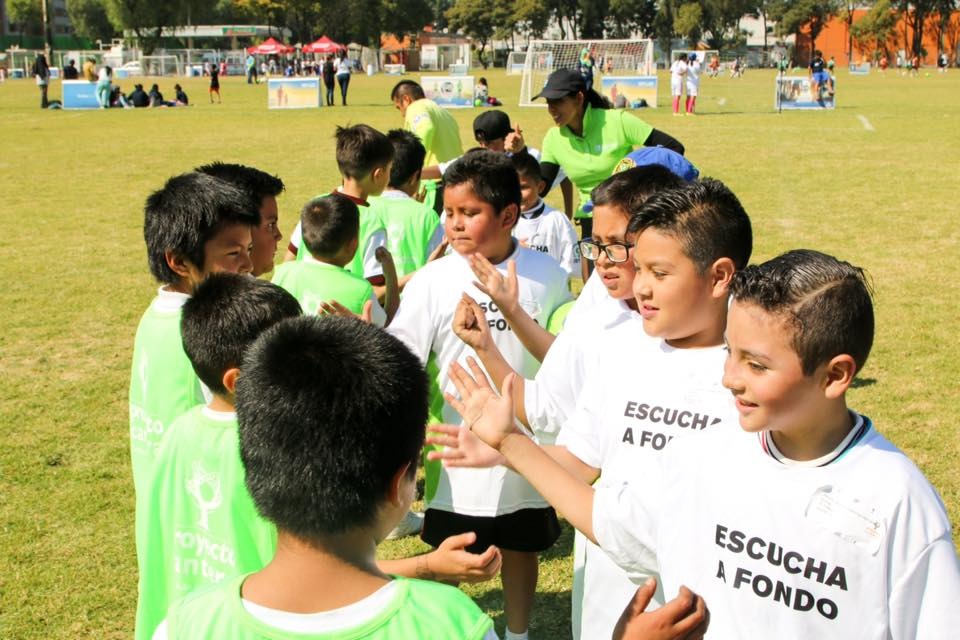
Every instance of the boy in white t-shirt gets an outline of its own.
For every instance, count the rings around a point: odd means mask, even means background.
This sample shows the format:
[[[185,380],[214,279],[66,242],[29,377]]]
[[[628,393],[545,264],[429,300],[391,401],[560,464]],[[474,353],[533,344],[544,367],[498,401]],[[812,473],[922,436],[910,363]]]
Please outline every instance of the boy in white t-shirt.
[[[633,284],[639,315],[595,336],[594,348],[599,355],[589,364],[574,412],[568,417],[548,455],[579,478],[598,487],[618,486],[634,477],[638,469],[655,464],[670,441],[715,428],[736,428],[736,411],[720,381],[725,354],[722,339],[727,307],[727,289],[733,273],[747,264],[753,246],[750,220],[733,193],[718,181],[708,179],[654,194],[640,206],[627,227],[626,241],[633,246],[632,257],[635,273]],[[623,570],[611,565],[592,544],[586,550],[581,638],[607,637],[612,633],[618,614],[636,590]],[[653,601],[663,605],[662,592]]]
[[[686,99],[685,106],[687,115],[695,115],[696,99],[697,99],[700,83],[701,63],[698,58],[696,53],[689,53],[688,58],[685,83],[686,87]]]
[[[524,150],[509,157],[518,174],[521,190],[521,208],[519,220],[513,231],[513,236],[519,240],[521,245],[547,254],[554,258],[569,276],[579,275],[580,267],[580,259],[577,236],[572,224],[563,213],[547,205],[539,196],[544,184],[538,161]]]
[[[427,410],[427,380],[420,362],[400,341],[367,323],[345,318],[294,317],[267,329],[244,354],[242,375],[236,376],[235,400],[245,484],[261,517],[277,526],[277,545],[270,563],[255,572],[226,578],[218,584],[192,593],[174,605],[153,638],[246,640],[301,637],[394,639],[398,638],[495,640],[492,621],[461,591],[445,584],[390,575],[376,561],[376,546],[408,510],[416,492],[416,465],[422,447]]]
[[[670,82],[672,99],[673,115],[675,116],[680,115],[680,100],[683,93],[684,83],[684,79],[687,73],[687,53],[682,53],[672,64],[670,68],[671,78]]]
[[[671,446],[657,464],[639,470],[636,478],[617,487],[590,488],[555,465],[510,425],[509,384],[503,399],[471,403],[468,415],[482,405],[483,417],[473,427],[488,442],[497,446],[577,527],[596,540],[621,565],[636,575],[658,569],[667,591],[683,581],[703,596],[711,610],[711,637],[884,638],[953,638],[960,623],[960,572],[945,508],[935,490],[906,456],[873,429],[870,419],[847,408],[846,393],[869,355],[874,331],[873,307],[862,270],[816,251],[798,250],[738,273],[731,284],[731,303],[725,337],[728,353],[722,382],[733,394],[742,430],[717,429]]]
[[[390,328],[424,363],[434,355],[439,371],[439,387],[448,394],[454,390],[448,375],[450,365],[474,353],[455,336],[451,325],[459,301],[465,291],[488,308],[490,326],[498,346],[513,368],[531,377],[539,364],[523,347],[489,298],[474,286],[470,261],[479,255],[503,271],[510,262],[517,275],[520,303],[533,318],[545,323],[554,309],[569,299],[566,273],[548,256],[519,246],[510,234],[518,216],[521,197],[517,173],[505,155],[481,149],[467,154],[447,171],[444,204],[446,211],[445,231],[453,252],[421,268],[407,284],[400,308]],[[452,533],[476,531],[480,547],[495,543],[503,552],[503,579],[508,633],[525,637],[537,581],[537,553],[551,547],[560,533],[555,515],[529,483],[502,466],[489,469],[442,469],[434,494],[429,494],[422,538],[433,546]],[[447,402],[441,411],[446,422],[457,423],[459,417]]]

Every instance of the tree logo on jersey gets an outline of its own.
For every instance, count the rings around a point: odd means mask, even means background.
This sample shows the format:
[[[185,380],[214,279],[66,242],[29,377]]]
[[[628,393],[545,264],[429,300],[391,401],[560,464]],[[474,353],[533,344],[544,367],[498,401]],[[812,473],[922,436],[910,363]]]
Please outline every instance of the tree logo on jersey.
[[[186,486],[188,492],[195,500],[200,511],[198,526],[209,531],[208,513],[222,505],[222,496],[220,478],[219,474],[206,471],[200,461],[193,461],[193,476],[187,481]]]

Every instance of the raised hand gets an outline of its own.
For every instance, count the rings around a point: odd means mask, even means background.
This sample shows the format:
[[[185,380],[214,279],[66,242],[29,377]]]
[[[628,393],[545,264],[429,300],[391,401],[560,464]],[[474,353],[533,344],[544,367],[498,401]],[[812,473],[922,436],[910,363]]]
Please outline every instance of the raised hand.
[[[484,311],[472,297],[464,293],[456,309],[452,324],[453,331],[463,342],[478,352],[489,348],[492,344],[492,339]]]
[[[506,136],[505,143],[505,150],[511,153],[520,153],[526,146],[520,126],[517,124],[514,131]]]
[[[515,374],[511,373],[505,377],[500,395],[491,387],[481,367],[472,357],[467,357],[470,374],[456,362],[451,365],[449,373],[461,399],[445,394],[446,401],[463,417],[465,426],[491,447],[498,449],[507,435],[518,432],[514,424],[512,390]]]
[[[486,468],[506,464],[506,460],[502,454],[479,439],[469,428],[460,425],[440,424],[429,425],[426,440],[427,444],[440,446],[445,448],[429,451],[427,455],[428,460],[440,461],[447,467]]]
[[[476,541],[476,534],[472,531],[446,538],[436,550],[423,556],[423,562],[418,562],[417,569],[418,577],[449,582],[464,582],[473,583],[486,581],[496,576],[500,569],[502,558],[500,551],[496,546],[490,546],[481,554],[470,553],[465,549]]]
[[[519,308],[519,288],[515,260],[509,260],[507,264],[507,275],[505,276],[491,263],[483,256],[479,254],[472,254],[469,259],[470,266],[478,280],[473,283],[477,288],[490,297],[506,316],[512,316]]]
[[[320,303],[317,310],[318,315],[332,315],[358,319],[368,323],[372,323],[372,300],[365,301],[361,315],[354,313],[335,300],[325,301]]]
[[[644,585],[639,588],[624,610],[615,627],[613,635],[614,640],[698,640],[704,637],[709,624],[709,612],[703,599],[685,587],[681,587],[678,596],[659,609],[649,613],[644,612],[656,590],[656,580],[650,577]]]

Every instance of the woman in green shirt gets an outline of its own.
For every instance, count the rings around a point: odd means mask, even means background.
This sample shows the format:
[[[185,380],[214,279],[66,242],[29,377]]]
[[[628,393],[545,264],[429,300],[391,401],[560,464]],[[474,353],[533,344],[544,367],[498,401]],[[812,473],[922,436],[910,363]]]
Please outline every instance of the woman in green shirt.
[[[579,192],[580,207],[575,216],[581,225],[583,237],[589,237],[592,231],[592,215],[583,208],[593,188],[610,176],[619,161],[638,146],[662,146],[681,154],[685,153],[683,145],[671,136],[658,130],[626,111],[610,109],[608,101],[592,89],[587,89],[583,77],[576,69],[562,69],[552,73],[543,89],[534,99],[542,97],[546,99],[549,112],[556,126],[547,133],[542,143],[541,170],[546,186],[541,196],[546,195],[561,167]]]

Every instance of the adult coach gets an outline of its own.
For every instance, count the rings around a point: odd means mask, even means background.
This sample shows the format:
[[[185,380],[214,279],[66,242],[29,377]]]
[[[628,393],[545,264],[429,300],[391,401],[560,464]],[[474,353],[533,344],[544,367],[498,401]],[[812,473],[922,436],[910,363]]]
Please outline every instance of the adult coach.
[[[579,71],[571,69],[562,69],[551,73],[543,90],[533,98],[546,98],[549,114],[556,125],[544,138],[541,149],[541,170],[546,186],[540,196],[546,196],[561,167],[579,192],[580,206],[575,216],[582,229],[582,237],[590,237],[592,230],[592,220],[589,213],[583,209],[593,188],[610,176],[618,163],[637,146],[662,146],[683,155],[684,147],[680,142],[633,115],[622,110],[613,110],[605,99],[592,89],[588,89]]]
[[[402,80],[395,85],[391,93],[391,100],[404,119],[404,128],[412,132],[420,139],[426,150],[424,166],[432,166],[455,159],[463,154],[458,125],[452,116],[433,101],[426,98],[421,86],[413,80]],[[442,185],[438,180],[424,181],[426,196],[424,202],[439,213],[442,209]]]

